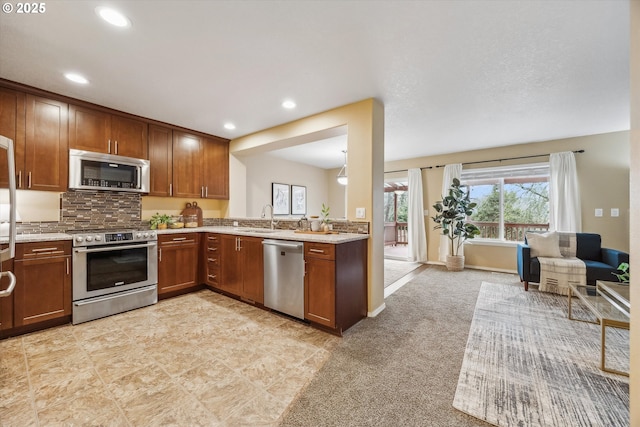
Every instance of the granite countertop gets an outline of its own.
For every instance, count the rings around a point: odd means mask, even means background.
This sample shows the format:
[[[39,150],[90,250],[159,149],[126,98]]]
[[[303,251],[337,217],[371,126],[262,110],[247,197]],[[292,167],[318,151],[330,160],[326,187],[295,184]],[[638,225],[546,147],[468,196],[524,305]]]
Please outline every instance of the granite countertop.
[[[41,242],[48,241],[71,240],[73,239],[72,235],[64,233],[39,233],[37,234],[18,234],[16,237],[16,243],[22,243]],[[0,244],[8,243],[9,239],[8,236],[0,236]]]
[[[292,230],[273,230],[249,227],[238,227],[210,226],[208,227],[186,228],[178,229],[156,230],[159,235],[163,234],[205,232],[250,236],[275,239],[338,244],[352,241],[369,239],[369,234],[350,233],[328,234],[309,234],[297,233]],[[73,235],[65,233],[41,233],[39,234],[18,234],[16,238],[16,243],[24,243],[65,240],[73,240]],[[0,236],[0,244],[8,243],[8,236]]]
[[[297,233],[293,230],[274,230],[250,227],[209,226],[205,227],[174,229],[158,230],[158,234],[164,234],[192,232],[204,232],[250,236],[273,239],[314,242],[336,244],[359,240],[369,239],[369,234],[350,233],[328,234],[311,234]]]

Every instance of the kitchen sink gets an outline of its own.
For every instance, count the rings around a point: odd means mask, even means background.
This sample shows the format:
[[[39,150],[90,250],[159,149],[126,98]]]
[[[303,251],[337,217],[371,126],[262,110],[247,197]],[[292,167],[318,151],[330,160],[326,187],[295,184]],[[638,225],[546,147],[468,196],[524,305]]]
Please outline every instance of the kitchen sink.
[[[256,233],[274,233],[279,231],[281,230],[263,229],[239,229],[237,230],[241,232]]]

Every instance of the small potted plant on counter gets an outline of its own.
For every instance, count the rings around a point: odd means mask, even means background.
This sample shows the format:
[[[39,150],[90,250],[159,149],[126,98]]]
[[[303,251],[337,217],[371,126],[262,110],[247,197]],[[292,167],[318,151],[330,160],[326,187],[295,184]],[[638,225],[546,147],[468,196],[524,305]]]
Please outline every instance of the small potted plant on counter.
[[[150,228],[153,229],[166,229],[168,225],[171,221],[171,216],[170,216],[166,214],[162,214],[156,213],[151,217],[150,222]]]
[[[330,220],[328,218],[330,211],[330,207],[328,206],[323,203],[322,206],[321,212],[322,218],[322,231],[327,232],[329,231],[329,224]]]

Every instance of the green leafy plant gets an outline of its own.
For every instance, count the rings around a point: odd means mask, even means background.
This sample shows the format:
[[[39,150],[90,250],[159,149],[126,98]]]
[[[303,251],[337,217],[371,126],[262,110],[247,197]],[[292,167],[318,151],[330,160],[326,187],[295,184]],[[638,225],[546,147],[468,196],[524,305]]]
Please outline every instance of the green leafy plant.
[[[432,219],[436,224],[433,230],[440,229],[442,234],[449,238],[451,246],[450,254],[457,257],[459,249],[467,239],[472,239],[481,233],[478,227],[474,224],[468,222],[468,217],[472,215],[477,203],[471,201],[467,187],[461,184],[458,178],[454,178],[447,196],[443,196],[442,200],[437,202],[433,207],[436,211],[436,215]]]
[[[166,214],[162,214],[156,213],[150,218],[150,228],[152,229],[156,229],[162,224],[169,224],[171,221],[171,216]]]
[[[622,274],[612,273],[613,275],[617,277],[619,281],[625,283],[629,283],[630,279],[630,274],[629,269],[630,267],[628,263],[623,262],[617,267],[618,271],[622,271]]]
[[[330,211],[330,207],[326,205],[323,202],[321,212],[322,219],[322,223],[327,224],[328,224],[330,220],[328,218]]]

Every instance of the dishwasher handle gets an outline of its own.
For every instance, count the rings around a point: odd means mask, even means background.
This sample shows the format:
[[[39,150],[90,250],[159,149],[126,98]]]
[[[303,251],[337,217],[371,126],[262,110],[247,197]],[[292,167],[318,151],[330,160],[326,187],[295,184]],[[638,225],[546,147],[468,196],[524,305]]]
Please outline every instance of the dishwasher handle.
[[[298,242],[296,243],[284,241],[279,241],[266,239],[261,243],[266,246],[268,245],[271,246],[283,247],[286,248],[299,249],[303,247],[303,243],[302,242]]]

